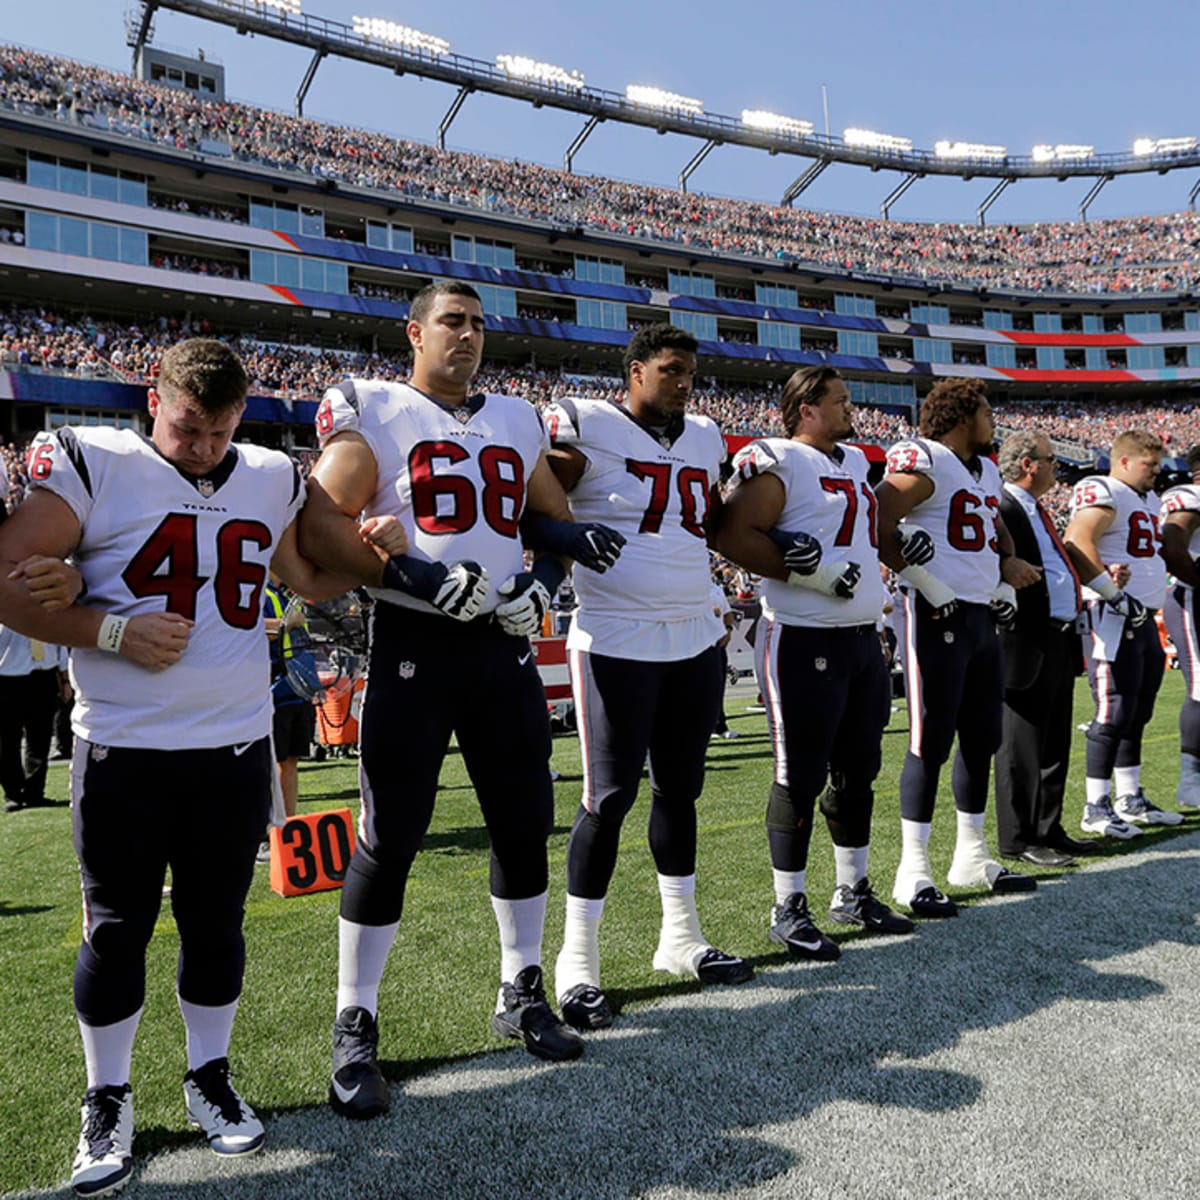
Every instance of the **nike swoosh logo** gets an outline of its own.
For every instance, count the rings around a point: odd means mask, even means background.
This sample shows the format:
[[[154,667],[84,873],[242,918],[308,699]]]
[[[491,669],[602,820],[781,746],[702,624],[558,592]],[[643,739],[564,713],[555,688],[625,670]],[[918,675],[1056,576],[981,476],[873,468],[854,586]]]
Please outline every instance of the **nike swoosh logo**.
[[[233,748],[233,752],[235,756],[241,756],[255,743],[251,742],[240,745],[235,745]]]
[[[528,652],[524,655],[518,658],[519,665],[524,665],[529,661],[532,656],[532,652]]]
[[[540,1043],[542,1040],[542,1036],[539,1031],[532,1030],[528,1031],[527,1035],[532,1041]]]
[[[334,1090],[339,1100],[343,1103],[348,1103],[356,1097],[361,1085],[356,1085],[352,1088],[347,1088],[342,1085],[335,1079],[331,1081]]]
[[[820,941],[811,941],[805,942],[795,941],[793,944],[803,949],[810,950],[816,950],[820,945]]]

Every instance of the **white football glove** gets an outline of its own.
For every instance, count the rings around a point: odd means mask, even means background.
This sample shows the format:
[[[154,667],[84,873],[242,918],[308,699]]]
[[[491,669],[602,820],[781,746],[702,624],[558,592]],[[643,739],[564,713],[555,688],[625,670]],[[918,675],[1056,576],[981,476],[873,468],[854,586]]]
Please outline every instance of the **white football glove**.
[[[433,606],[446,615],[460,621],[469,621],[477,615],[487,595],[489,578],[487,570],[475,562],[461,561],[448,567],[445,578],[430,602]]]
[[[529,637],[540,633],[544,616],[551,610],[552,598],[544,585],[533,574],[521,573],[511,577],[498,587],[497,594],[507,600],[495,609],[495,619],[502,631],[512,636]]]
[[[790,571],[787,582],[790,586],[817,591],[822,594],[847,600],[853,598],[862,575],[861,566],[854,562],[845,561],[840,563],[821,563],[810,574],[800,574]]]

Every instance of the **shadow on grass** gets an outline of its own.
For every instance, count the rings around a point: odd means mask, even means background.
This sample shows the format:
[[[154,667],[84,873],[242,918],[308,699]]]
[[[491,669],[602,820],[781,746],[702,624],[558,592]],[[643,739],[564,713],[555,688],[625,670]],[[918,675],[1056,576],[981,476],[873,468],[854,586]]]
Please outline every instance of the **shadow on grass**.
[[[959,920],[920,924],[917,934],[899,938],[846,937],[855,947],[835,964],[802,964],[775,953],[760,956],[758,980],[732,989],[669,980],[612,993],[623,1012],[613,1031],[588,1037],[585,1056],[575,1064],[549,1067],[520,1052],[386,1063],[386,1074],[395,1081],[392,1112],[364,1126],[338,1120],[322,1105],[278,1115],[268,1125],[271,1148],[254,1175],[255,1196],[435,1198],[519,1194],[529,1200],[687,1193],[710,1195],[767,1184],[810,1163],[803,1120],[830,1104],[865,1106],[847,1120],[884,1122],[889,1108],[914,1116],[970,1110],[983,1101],[986,1078],[926,1061],[980,1031],[1003,1031],[997,1047],[1032,1036],[1031,1027],[1009,1030],[1027,1018],[1068,1002],[1111,1005],[1165,995],[1164,985],[1116,961],[1162,943],[1200,946],[1190,881],[1196,869],[1194,839],[1185,856],[1171,852],[1181,830],[1162,830],[1084,871],[1003,903],[964,904]],[[198,1158],[186,1163],[206,1177],[168,1185],[160,1174],[150,1194],[164,1198],[232,1194]],[[1037,1086],[1069,1108],[1075,1081],[1041,1077]],[[1111,1047],[1081,1039],[1075,1050],[1101,1072]],[[155,1144],[152,1131],[138,1140],[138,1150],[185,1144],[174,1137]],[[988,1069],[1007,1070],[999,1050]],[[989,1156],[985,1122],[979,1137]],[[1123,861],[1136,848],[1150,853]]]
[[[53,911],[56,905],[28,905],[10,906],[7,901],[0,899],[0,918],[26,916]]]

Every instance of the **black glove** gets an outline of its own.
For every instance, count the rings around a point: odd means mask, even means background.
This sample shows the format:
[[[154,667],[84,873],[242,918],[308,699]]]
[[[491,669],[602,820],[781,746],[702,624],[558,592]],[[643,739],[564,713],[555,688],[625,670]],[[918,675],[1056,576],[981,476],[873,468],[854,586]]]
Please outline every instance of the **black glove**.
[[[597,523],[581,523],[559,520],[540,513],[526,514],[520,523],[524,544],[532,550],[543,551],[570,558],[582,566],[601,574],[615,564],[626,541],[623,535],[610,527]]]
[[[448,567],[444,563],[417,559],[407,554],[392,556],[384,566],[382,585],[427,601],[444,614],[458,620],[470,621],[478,612],[488,592],[488,572],[478,564],[469,560],[455,563]]]
[[[925,565],[935,557],[935,547],[931,536],[927,531],[918,528],[906,529],[902,526],[897,531],[896,536],[900,544],[901,553],[907,565],[914,566]]]
[[[1150,618],[1150,610],[1138,600],[1123,591],[1119,591],[1116,596],[1107,601],[1111,608],[1125,617],[1131,628],[1139,628]]]
[[[803,532],[772,529],[767,534],[783,553],[785,564],[789,572],[803,576],[811,575],[819,566],[822,556],[822,549],[820,543],[810,535]]]

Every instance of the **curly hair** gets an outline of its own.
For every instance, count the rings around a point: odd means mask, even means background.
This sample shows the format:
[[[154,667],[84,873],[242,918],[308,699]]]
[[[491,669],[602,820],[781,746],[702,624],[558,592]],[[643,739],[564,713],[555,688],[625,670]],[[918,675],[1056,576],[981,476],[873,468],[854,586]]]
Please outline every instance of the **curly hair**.
[[[936,441],[956,427],[960,421],[972,418],[981,405],[987,401],[986,386],[984,380],[963,378],[951,378],[939,382],[931,390],[921,404],[919,418],[919,432],[923,436]]]
[[[168,402],[183,394],[195,402],[205,413],[215,414],[238,408],[244,403],[249,389],[249,381],[241,360],[225,343],[214,339],[192,338],[178,342],[167,350],[160,362],[156,389]]]
[[[784,384],[779,403],[780,412],[785,435],[791,438],[799,422],[801,405],[820,403],[829,381],[842,378],[835,368],[823,364],[801,368],[795,371]]]
[[[665,350],[676,350],[695,355],[699,346],[698,340],[686,330],[664,322],[647,326],[637,331],[631,339],[623,356],[623,368],[626,381],[630,376],[630,368],[634,362],[646,362]]]

